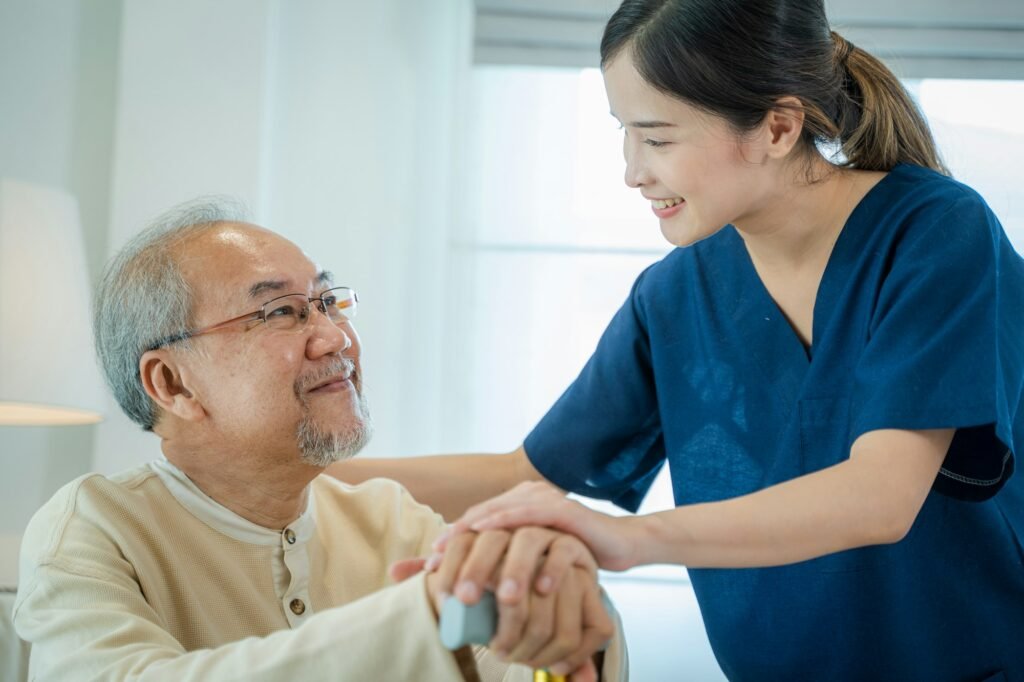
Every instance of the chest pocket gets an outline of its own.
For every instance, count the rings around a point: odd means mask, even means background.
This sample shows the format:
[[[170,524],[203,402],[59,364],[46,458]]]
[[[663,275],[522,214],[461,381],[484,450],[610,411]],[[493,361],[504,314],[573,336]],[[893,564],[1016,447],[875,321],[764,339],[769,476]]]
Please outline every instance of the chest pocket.
[[[851,445],[850,441],[851,407],[849,396],[801,399],[798,404],[800,431],[800,460],[801,474],[809,474],[829,467],[849,459]],[[807,568],[814,572],[835,573],[868,570],[886,565],[893,560],[893,545],[879,545],[842,551],[807,562]],[[884,476],[886,472],[879,472],[879,476]]]

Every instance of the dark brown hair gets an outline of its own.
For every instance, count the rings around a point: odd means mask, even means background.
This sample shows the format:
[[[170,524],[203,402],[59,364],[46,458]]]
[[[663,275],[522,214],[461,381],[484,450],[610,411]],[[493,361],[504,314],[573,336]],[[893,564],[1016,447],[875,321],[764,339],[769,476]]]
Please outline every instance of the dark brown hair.
[[[601,45],[601,63],[603,68],[625,48],[629,48],[637,70],[650,85],[662,92],[726,120],[740,133],[754,129],[784,96],[799,99],[805,112],[801,143],[808,154],[823,145],[839,143],[844,158],[830,160],[840,166],[867,170],[888,171],[901,162],[927,167],[948,175],[925,119],[897,77],[875,57],[830,30],[822,0],[625,0],[607,23]]]

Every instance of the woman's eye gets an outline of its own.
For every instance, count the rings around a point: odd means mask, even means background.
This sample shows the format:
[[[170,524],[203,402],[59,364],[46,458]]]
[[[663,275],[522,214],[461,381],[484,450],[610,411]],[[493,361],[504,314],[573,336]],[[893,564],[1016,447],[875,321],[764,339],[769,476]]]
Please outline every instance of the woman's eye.
[[[657,148],[665,146],[670,143],[667,142],[649,139],[645,139],[643,142],[649,146]]]

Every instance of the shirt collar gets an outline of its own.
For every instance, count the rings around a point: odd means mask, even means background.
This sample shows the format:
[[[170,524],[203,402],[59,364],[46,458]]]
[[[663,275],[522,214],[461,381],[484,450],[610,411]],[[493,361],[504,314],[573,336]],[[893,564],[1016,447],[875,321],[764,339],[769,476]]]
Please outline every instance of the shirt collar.
[[[151,467],[178,502],[199,519],[216,530],[237,540],[251,544],[281,547],[283,531],[290,529],[294,534],[296,543],[305,543],[312,537],[315,527],[314,491],[312,485],[307,486],[307,507],[298,518],[280,531],[264,527],[247,520],[219,503],[205,493],[183,472],[165,458],[150,462]]]

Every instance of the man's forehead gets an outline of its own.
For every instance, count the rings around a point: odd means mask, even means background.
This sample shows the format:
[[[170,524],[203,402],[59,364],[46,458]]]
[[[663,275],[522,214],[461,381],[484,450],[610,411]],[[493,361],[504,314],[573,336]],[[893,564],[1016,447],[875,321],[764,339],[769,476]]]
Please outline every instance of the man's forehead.
[[[228,304],[248,302],[256,299],[259,304],[276,295],[309,291],[331,284],[332,274],[317,267],[294,243],[275,233],[254,225],[232,223],[220,225],[197,238],[182,255],[182,268],[200,299]]]

